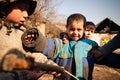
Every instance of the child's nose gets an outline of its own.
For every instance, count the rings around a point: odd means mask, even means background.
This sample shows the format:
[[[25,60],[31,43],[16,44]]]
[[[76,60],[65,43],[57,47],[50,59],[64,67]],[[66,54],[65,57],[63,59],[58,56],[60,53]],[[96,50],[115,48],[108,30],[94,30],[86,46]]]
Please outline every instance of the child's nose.
[[[23,11],[23,17],[26,17],[24,18],[28,17],[28,12],[27,11]]]
[[[76,30],[75,29],[74,34],[77,34],[79,32]]]

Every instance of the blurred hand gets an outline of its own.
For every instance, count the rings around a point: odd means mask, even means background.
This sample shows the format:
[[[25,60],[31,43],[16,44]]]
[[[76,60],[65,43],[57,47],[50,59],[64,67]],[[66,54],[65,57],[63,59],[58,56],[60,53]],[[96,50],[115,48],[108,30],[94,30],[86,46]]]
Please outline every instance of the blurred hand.
[[[55,77],[59,77],[63,74],[55,72],[51,72],[51,75],[52,73]],[[64,67],[62,66],[60,67],[64,69]]]
[[[35,35],[33,34],[27,34],[29,35],[25,36],[25,41],[28,42],[32,41],[35,37]]]
[[[34,40],[38,37],[38,30],[35,28],[31,28],[27,30],[26,30],[25,34],[25,38],[24,36],[26,42],[30,42]]]

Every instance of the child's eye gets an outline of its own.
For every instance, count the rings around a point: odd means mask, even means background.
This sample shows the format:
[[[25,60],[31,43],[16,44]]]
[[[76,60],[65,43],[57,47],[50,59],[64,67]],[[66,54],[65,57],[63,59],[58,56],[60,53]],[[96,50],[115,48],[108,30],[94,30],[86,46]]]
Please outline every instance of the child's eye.
[[[83,29],[78,29],[76,30],[81,31]]]
[[[90,31],[93,33],[94,33],[94,31]]]
[[[70,30],[74,31],[75,29],[74,28],[70,28]]]

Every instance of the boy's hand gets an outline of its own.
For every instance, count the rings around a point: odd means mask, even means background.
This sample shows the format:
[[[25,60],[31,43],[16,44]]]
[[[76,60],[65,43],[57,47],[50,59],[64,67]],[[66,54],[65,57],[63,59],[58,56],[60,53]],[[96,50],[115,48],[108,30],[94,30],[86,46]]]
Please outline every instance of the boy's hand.
[[[59,77],[63,74],[55,72],[51,72],[51,74],[55,75],[55,77]],[[60,67],[64,69],[64,67],[62,66]]]
[[[28,42],[29,42],[33,40],[35,35],[33,34],[27,34],[29,35],[25,36],[25,41]]]
[[[25,37],[23,38],[25,38],[25,42],[30,42],[34,40],[38,37],[38,30],[35,28],[31,28],[27,30],[26,33]]]
[[[56,77],[60,77],[61,75],[61,73],[53,72],[50,73],[52,74]]]

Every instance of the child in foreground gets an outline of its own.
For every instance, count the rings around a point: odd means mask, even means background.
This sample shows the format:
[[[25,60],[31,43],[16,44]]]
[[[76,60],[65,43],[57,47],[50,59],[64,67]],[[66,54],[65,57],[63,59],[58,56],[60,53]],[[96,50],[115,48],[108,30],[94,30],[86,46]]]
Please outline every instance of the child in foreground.
[[[23,24],[24,26],[24,22],[25,22],[27,17],[31,15],[34,11],[36,7],[37,1],[33,0],[0,0],[0,17],[1,21],[0,21],[3,25],[0,26],[0,67],[4,68],[1,63],[3,59],[6,56],[4,55],[9,56],[11,55],[7,55],[7,51],[8,52],[12,49],[16,49],[12,52],[15,53],[19,56],[17,57],[24,57],[26,56],[22,56],[25,54],[20,54],[19,50],[22,52],[20,53],[24,53],[24,51],[22,47],[21,38],[22,33],[23,35],[23,31],[20,29]],[[0,71],[0,80],[27,80],[31,78],[29,77],[28,76],[28,71],[24,70],[15,70],[13,71],[8,72],[6,71]],[[15,63],[15,59],[14,61],[11,63]],[[8,67],[12,65],[12,64],[8,66]],[[12,56],[11,58],[13,58]]]

